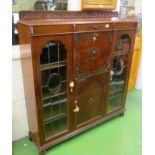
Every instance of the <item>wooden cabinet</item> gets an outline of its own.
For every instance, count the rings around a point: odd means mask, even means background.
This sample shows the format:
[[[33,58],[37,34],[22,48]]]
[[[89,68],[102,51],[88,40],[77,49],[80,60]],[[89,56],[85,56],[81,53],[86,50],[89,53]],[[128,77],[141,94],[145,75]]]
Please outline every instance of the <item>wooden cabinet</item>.
[[[82,0],[82,9],[97,9],[104,10],[102,9],[106,10],[104,9],[114,10],[116,6],[116,0]]]
[[[36,11],[38,12],[21,12],[18,26],[20,43],[22,68],[24,79],[24,85],[26,100],[30,133],[30,137],[34,142],[37,145],[40,155],[45,154],[45,150],[52,146],[61,142],[92,127],[118,115],[123,114],[125,109],[125,102],[127,91],[128,82],[136,28],[137,23],[133,20],[120,20],[116,22],[110,21],[110,18],[116,15],[114,12],[109,13],[109,18],[107,18],[107,13],[101,12],[73,12],[58,12],[60,13],[41,11],[43,12]]]

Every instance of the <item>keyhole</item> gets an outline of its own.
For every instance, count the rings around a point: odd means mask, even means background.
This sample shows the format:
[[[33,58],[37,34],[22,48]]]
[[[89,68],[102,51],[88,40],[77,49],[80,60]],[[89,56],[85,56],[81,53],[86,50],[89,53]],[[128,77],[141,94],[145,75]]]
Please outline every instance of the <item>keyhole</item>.
[[[92,57],[96,57],[97,55],[97,50],[96,49],[92,49],[91,51],[91,55]]]

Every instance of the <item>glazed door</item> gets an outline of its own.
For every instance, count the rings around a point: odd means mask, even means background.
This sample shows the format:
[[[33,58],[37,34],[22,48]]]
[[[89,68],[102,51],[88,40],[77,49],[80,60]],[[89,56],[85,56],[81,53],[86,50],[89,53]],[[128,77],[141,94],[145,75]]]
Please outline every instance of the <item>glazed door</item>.
[[[105,114],[106,110],[106,101],[108,89],[108,75],[106,72],[106,74],[95,76],[82,80],[76,81],[75,85],[77,86],[75,87],[76,93],[74,103],[74,109],[73,111],[75,115],[75,124],[76,128],[77,128],[92,122],[100,118]]]
[[[111,62],[111,76],[110,87],[108,103],[108,111],[106,112],[110,113],[120,108],[124,107],[125,103],[126,96],[127,92],[128,81],[129,77],[129,72],[131,63],[132,53],[134,41],[135,31],[118,31],[114,32],[114,44]]]
[[[90,76],[90,74],[102,73],[108,69],[109,65],[110,55],[112,40],[112,32],[96,32],[92,33],[82,33],[76,34],[75,60],[75,73],[76,79],[80,78],[82,76]]]
[[[37,58],[36,60],[38,59],[40,60],[35,62],[39,64],[37,66],[36,64],[38,75],[38,84],[40,92],[38,95],[41,101],[40,106],[38,102],[38,106],[40,110],[39,114],[41,115],[42,113],[42,121],[41,125],[44,135],[44,140],[47,140],[61,135],[69,131],[71,127],[70,125],[69,114],[70,92],[68,86],[72,78],[72,74],[71,72],[73,64],[72,63],[72,36],[70,35],[64,35],[59,36],[55,36],[39,37],[35,40],[37,45],[36,48],[37,53],[35,53]]]

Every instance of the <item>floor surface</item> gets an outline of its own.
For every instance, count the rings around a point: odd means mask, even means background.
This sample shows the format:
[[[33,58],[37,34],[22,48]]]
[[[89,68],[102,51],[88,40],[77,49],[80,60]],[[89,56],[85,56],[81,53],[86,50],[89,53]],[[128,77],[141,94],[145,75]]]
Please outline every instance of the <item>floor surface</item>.
[[[62,143],[57,145],[51,149],[49,149],[46,153],[46,155],[141,155],[142,153],[142,138],[141,133],[142,131],[141,126],[142,102],[141,100],[142,92],[138,90],[131,90],[133,91],[129,91],[126,103],[126,110],[125,115],[120,117],[120,116],[115,118],[100,125],[83,133],[72,138]],[[29,141],[28,137],[27,137],[13,143],[13,155],[38,155],[37,150],[34,144],[34,143]]]

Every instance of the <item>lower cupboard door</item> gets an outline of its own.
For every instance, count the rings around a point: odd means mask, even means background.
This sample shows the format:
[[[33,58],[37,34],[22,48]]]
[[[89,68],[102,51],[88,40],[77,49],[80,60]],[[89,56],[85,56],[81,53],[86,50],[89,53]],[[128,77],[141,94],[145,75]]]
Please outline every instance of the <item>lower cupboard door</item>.
[[[75,127],[77,128],[92,122],[102,117],[106,111],[106,101],[108,90],[108,78],[107,74],[101,74],[103,75],[95,76],[82,80],[76,81],[75,85],[76,89],[76,96],[74,102],[74,110],[73,110],[75,118]]]

